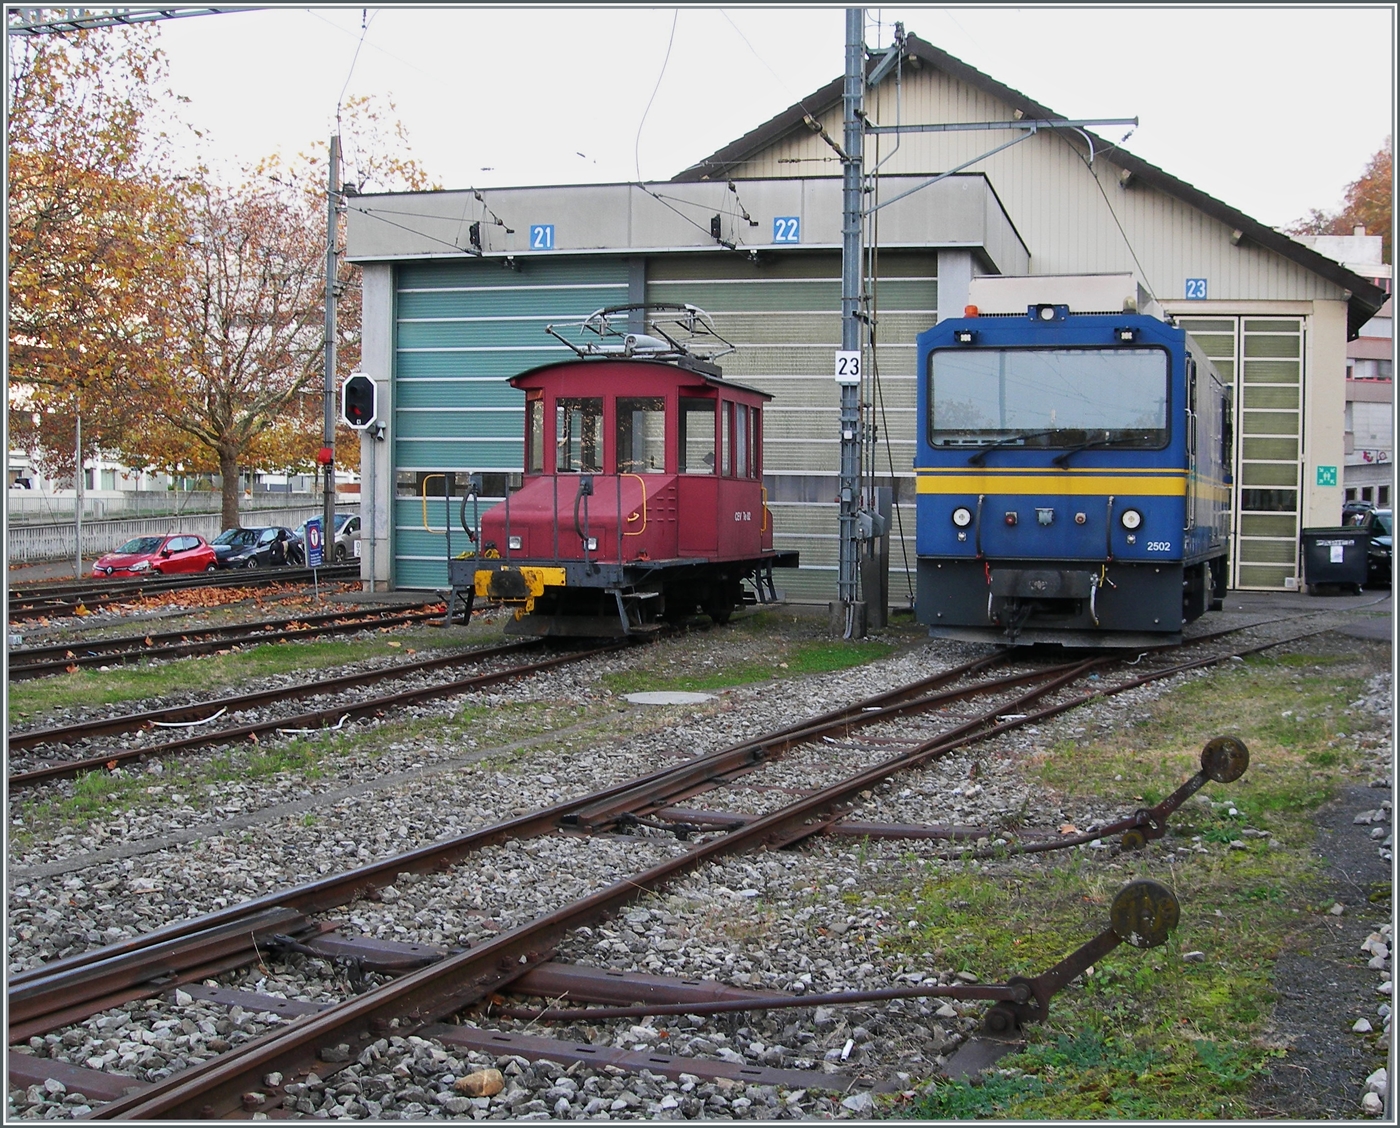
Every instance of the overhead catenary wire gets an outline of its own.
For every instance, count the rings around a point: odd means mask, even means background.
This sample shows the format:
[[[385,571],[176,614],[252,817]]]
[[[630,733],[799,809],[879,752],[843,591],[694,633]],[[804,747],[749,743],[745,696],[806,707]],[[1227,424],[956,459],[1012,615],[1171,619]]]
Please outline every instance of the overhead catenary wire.
[[[697,222],[672,205],[669,201],[674,199],[678,203],[701,208],[706,211],[710,210],[705,205],[672,197],[668,197],[654,191],[638,180],[635,186],[673,212],[683,220],[709,236],[711,233],[708,227]],[[732,241],[721,239],[717,241],[730,250],[740,250],[739,245]],[[718,210],[724,215],[723,205]]]
[[[362,19],[361,34],[356,46],[342,89],[336,103],[335,117],[338,133],[341,125],[341,112],[346,94],[361,50],[364,44],[370,22],[372,22],[372,18],[368,17],[367,9],[362,9]]]
[[[450,248],[458,252],[479,258],[483,252],[474,248],[460,246],[456,243],[431,235],[419,229],[387,219],[383,214],[358,205],[347,202],[345,206],[347,210],[352,210],[374,219],[423,238]]]
[[[641,118],[634,143],[634,160],[637,182],[641,182],[639,154],[640,138],[645,122],[665,74],[674,41],[675,32],[678,23],[679,9],[674,10],[672,27],[661,69],[655,85]]]
[[[1094,167],[1092,143],[1086,134],[1086,141],[1090,146],[1090,155],[1087,157],[1065,138],[1066,143],[1075,154],[1086,166],[1135,264],[1149,294],[1154,301],[1158,301],[1154,288],[1119,217],[1110,200]],[[1131,135],[1131,131],[1119,142],[1105,152],[1118,148]],[[1083,130],[1075,130],[1082,134]]]
[[[810,115],[811,113],[801,96],[796,95],[788,84],[757,50],[748,38],[729,15],[727,11],[721,10],[721,14],[743,41],[753,55],[773,76],[797,105]]]

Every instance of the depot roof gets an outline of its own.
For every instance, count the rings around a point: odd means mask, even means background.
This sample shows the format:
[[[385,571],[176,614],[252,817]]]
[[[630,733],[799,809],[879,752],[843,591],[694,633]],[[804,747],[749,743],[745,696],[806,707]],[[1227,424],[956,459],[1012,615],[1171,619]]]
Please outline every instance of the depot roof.
[[[1089,133],[1096,148],[1102,147],[1104,157],[1145,184],[1174,197],[1239,232],[1241,239],[1248,239],[1336,285],[1346,292],[1348,307],[1348,339],[1355,339],[1361,327],[1382,308],[1387,292],[1341,265],[1099,136]],[[845,76],[837,78],[748,133],[673,177],[676,182],[734,178],[739,167],[764,149],[791,134],[807,129],[806,119],[828,111],[842,101]],[[1041,120],[1066,120],[1063,116],[912,34],[906,37],[907,55],[1010,105],[1026,117]],[[867,60],[867,74],[880,61],[878,56]]]

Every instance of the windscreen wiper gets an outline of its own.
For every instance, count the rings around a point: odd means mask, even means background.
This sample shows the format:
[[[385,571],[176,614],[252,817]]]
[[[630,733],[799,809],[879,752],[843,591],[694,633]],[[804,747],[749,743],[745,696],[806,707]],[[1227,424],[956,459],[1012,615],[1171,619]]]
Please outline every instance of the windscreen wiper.
[[[1105,432],[1102,438],[1090,440],[1072,447],[1057,455],[1051,460],[1054,465],[1061,467],[1066,467],[1071,456],[1081,451],[1098,447],[1109,445],[1117,440],[1112,437],[1109,432]]]
[[[1030,439],[1056,434],[1059,432],[1060,428],[1046,430],[1022,434],[1008,437],[980,449],[967,459],[968,465],[980,465],[988,454],[996,449],[1023,443]]]

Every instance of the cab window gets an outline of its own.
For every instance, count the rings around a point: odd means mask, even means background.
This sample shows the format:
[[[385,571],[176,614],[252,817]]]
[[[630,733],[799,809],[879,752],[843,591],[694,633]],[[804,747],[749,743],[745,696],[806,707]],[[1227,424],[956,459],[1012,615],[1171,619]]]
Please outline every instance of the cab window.
[[[740,404],[736,406],[735,435],[735,472],[738,477],[752,477],[752,468],[750,462],[750,454],[751,450],[749,428],[750,410],[748,406]]]
[[[526,408],[527,423],[526,430],[526,471],[532,473],[542,473],[544,463],[544,405],[542,395],[536,391],[527,401]]]
[[[639,398],[619,398],[616,403],[616,452],[618,473],[634,473],[638,474],[661,473],[665,472],[665,400],[661,397],[643,397]]]
[[[679,403],[679,472],[686,474],[715,474],[715,400],[681,396]]]
[[[556,472],[601,473],[603,452],[603,401],[601,397],[560,398],[556,402]]]
[[[733,406],[729,401],[722,401],[721,406],[720,441],[721,445],[721,475],[726,476],[732,476],[734,472],[732,452],[731,434]]]

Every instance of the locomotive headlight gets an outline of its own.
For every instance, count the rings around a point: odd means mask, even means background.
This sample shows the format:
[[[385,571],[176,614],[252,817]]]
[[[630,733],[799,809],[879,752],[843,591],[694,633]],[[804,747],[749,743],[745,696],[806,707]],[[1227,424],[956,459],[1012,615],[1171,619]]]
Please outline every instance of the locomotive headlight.
[[[1128,509],[1123,512],[1120,520],[1124,528],[1130,530],[1135,530],[1139,528],[1142,522],[1142,516],[1140,512],[1134,509]]]
[[[513,535],[508,538],[508,548],[517,551],[523,549],[523,540],[521,536]]]
[[[952,514],[952,520],[955,526],[959,528],[966,528],[972,523],[972,512],[966,507],[957,507]]]

